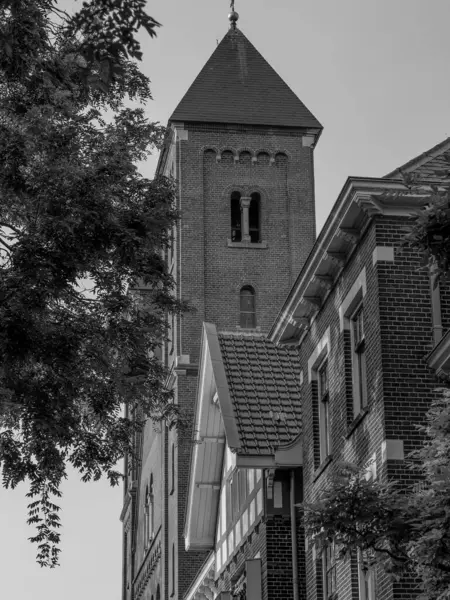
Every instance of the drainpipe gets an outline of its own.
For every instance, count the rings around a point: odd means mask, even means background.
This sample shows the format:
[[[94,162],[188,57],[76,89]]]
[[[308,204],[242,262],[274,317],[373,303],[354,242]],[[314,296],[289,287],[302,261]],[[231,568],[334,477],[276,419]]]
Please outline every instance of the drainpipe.
[[[293,590],[293,600],[299,600],[298,564],[297,541],[296,512],[295,507],[295,478],[294,471],[292,468],[290,478],[290,509],[291,531],[292,557]]]
[[[441,317],[440,284],[434,285],[434,277],[430,274],[431,305],[432,320],[433,342],[435,347],[439,343],[443,336],[443,330]]]

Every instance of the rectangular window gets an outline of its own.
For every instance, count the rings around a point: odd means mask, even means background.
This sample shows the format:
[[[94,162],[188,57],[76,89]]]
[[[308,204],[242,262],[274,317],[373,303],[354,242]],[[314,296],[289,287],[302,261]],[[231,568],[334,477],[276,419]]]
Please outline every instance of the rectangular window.
[[[361,304],[350,318],[351,332],[352,368],[353,402],[354,414],[355,418],[367,405],[367,386],[365,341],[364,318],[363,306]]]
[[[320,449],[320,458],[321,462],[325,460],[330,453],[330,426],[329,403],[329,392],[328,369],[328,362],[326,359],[320,366],[317,372],[318,384],[319,416]]]
[[[359,595],[359,600],[375,600],[375,574],[374,567],[368,564],[367,560],[364,560],[363,553],[359,552],[358,555],[358,573]]]
[[[336,583],[336,564],[335,545],[334,542],[326,546],[323,552],[322,558],[323,564],[323,594],[324,600],[329,600],[334,598],[337,590]]]

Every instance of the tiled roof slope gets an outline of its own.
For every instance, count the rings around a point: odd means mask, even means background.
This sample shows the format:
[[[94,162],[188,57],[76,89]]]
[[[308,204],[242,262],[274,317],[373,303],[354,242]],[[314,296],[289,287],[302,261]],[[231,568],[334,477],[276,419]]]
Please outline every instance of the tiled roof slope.
[[[401,179],[404,174],[409,173],[415,173],[416,177],[423,181],[450,178],[450,137],[435,146],[404,164],[388,174],[383,178],[396,179]]]
[[[301,128],[321,128],[320,124],[312,114],[255,48],[240,30],[230,29],[224,37],[171,116],[169,121],[196,122],[259,125]]]
[[[279,447],[287,445],[295,440],[301,432],[300,366],[297,351],[275,346],[270,340],[260,336],[239,335],[231,333],[219,333],[219,341],[241,445],[241,451],[251,454],[270,454]]]

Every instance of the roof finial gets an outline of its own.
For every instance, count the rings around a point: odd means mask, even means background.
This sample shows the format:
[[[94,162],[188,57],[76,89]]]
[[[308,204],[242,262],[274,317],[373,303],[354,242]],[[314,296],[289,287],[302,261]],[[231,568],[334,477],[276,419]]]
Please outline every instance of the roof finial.
[[[239,14],[235,11],[235,0],[231,0],[230,5],[231,12],[228,16],[228,18],[231,24],[230,26],[232,29],[236,29],[236,24],[239,18]]]

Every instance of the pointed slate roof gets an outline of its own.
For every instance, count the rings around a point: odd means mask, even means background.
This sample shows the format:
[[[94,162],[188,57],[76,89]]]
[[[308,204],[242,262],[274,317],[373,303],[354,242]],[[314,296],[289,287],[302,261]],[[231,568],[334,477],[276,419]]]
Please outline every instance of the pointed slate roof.
[[[171,116],[169,121],[241,124],[301,128],[323,128],[318,121],[256,49],[239,29],[230,29],[224,37]]]

